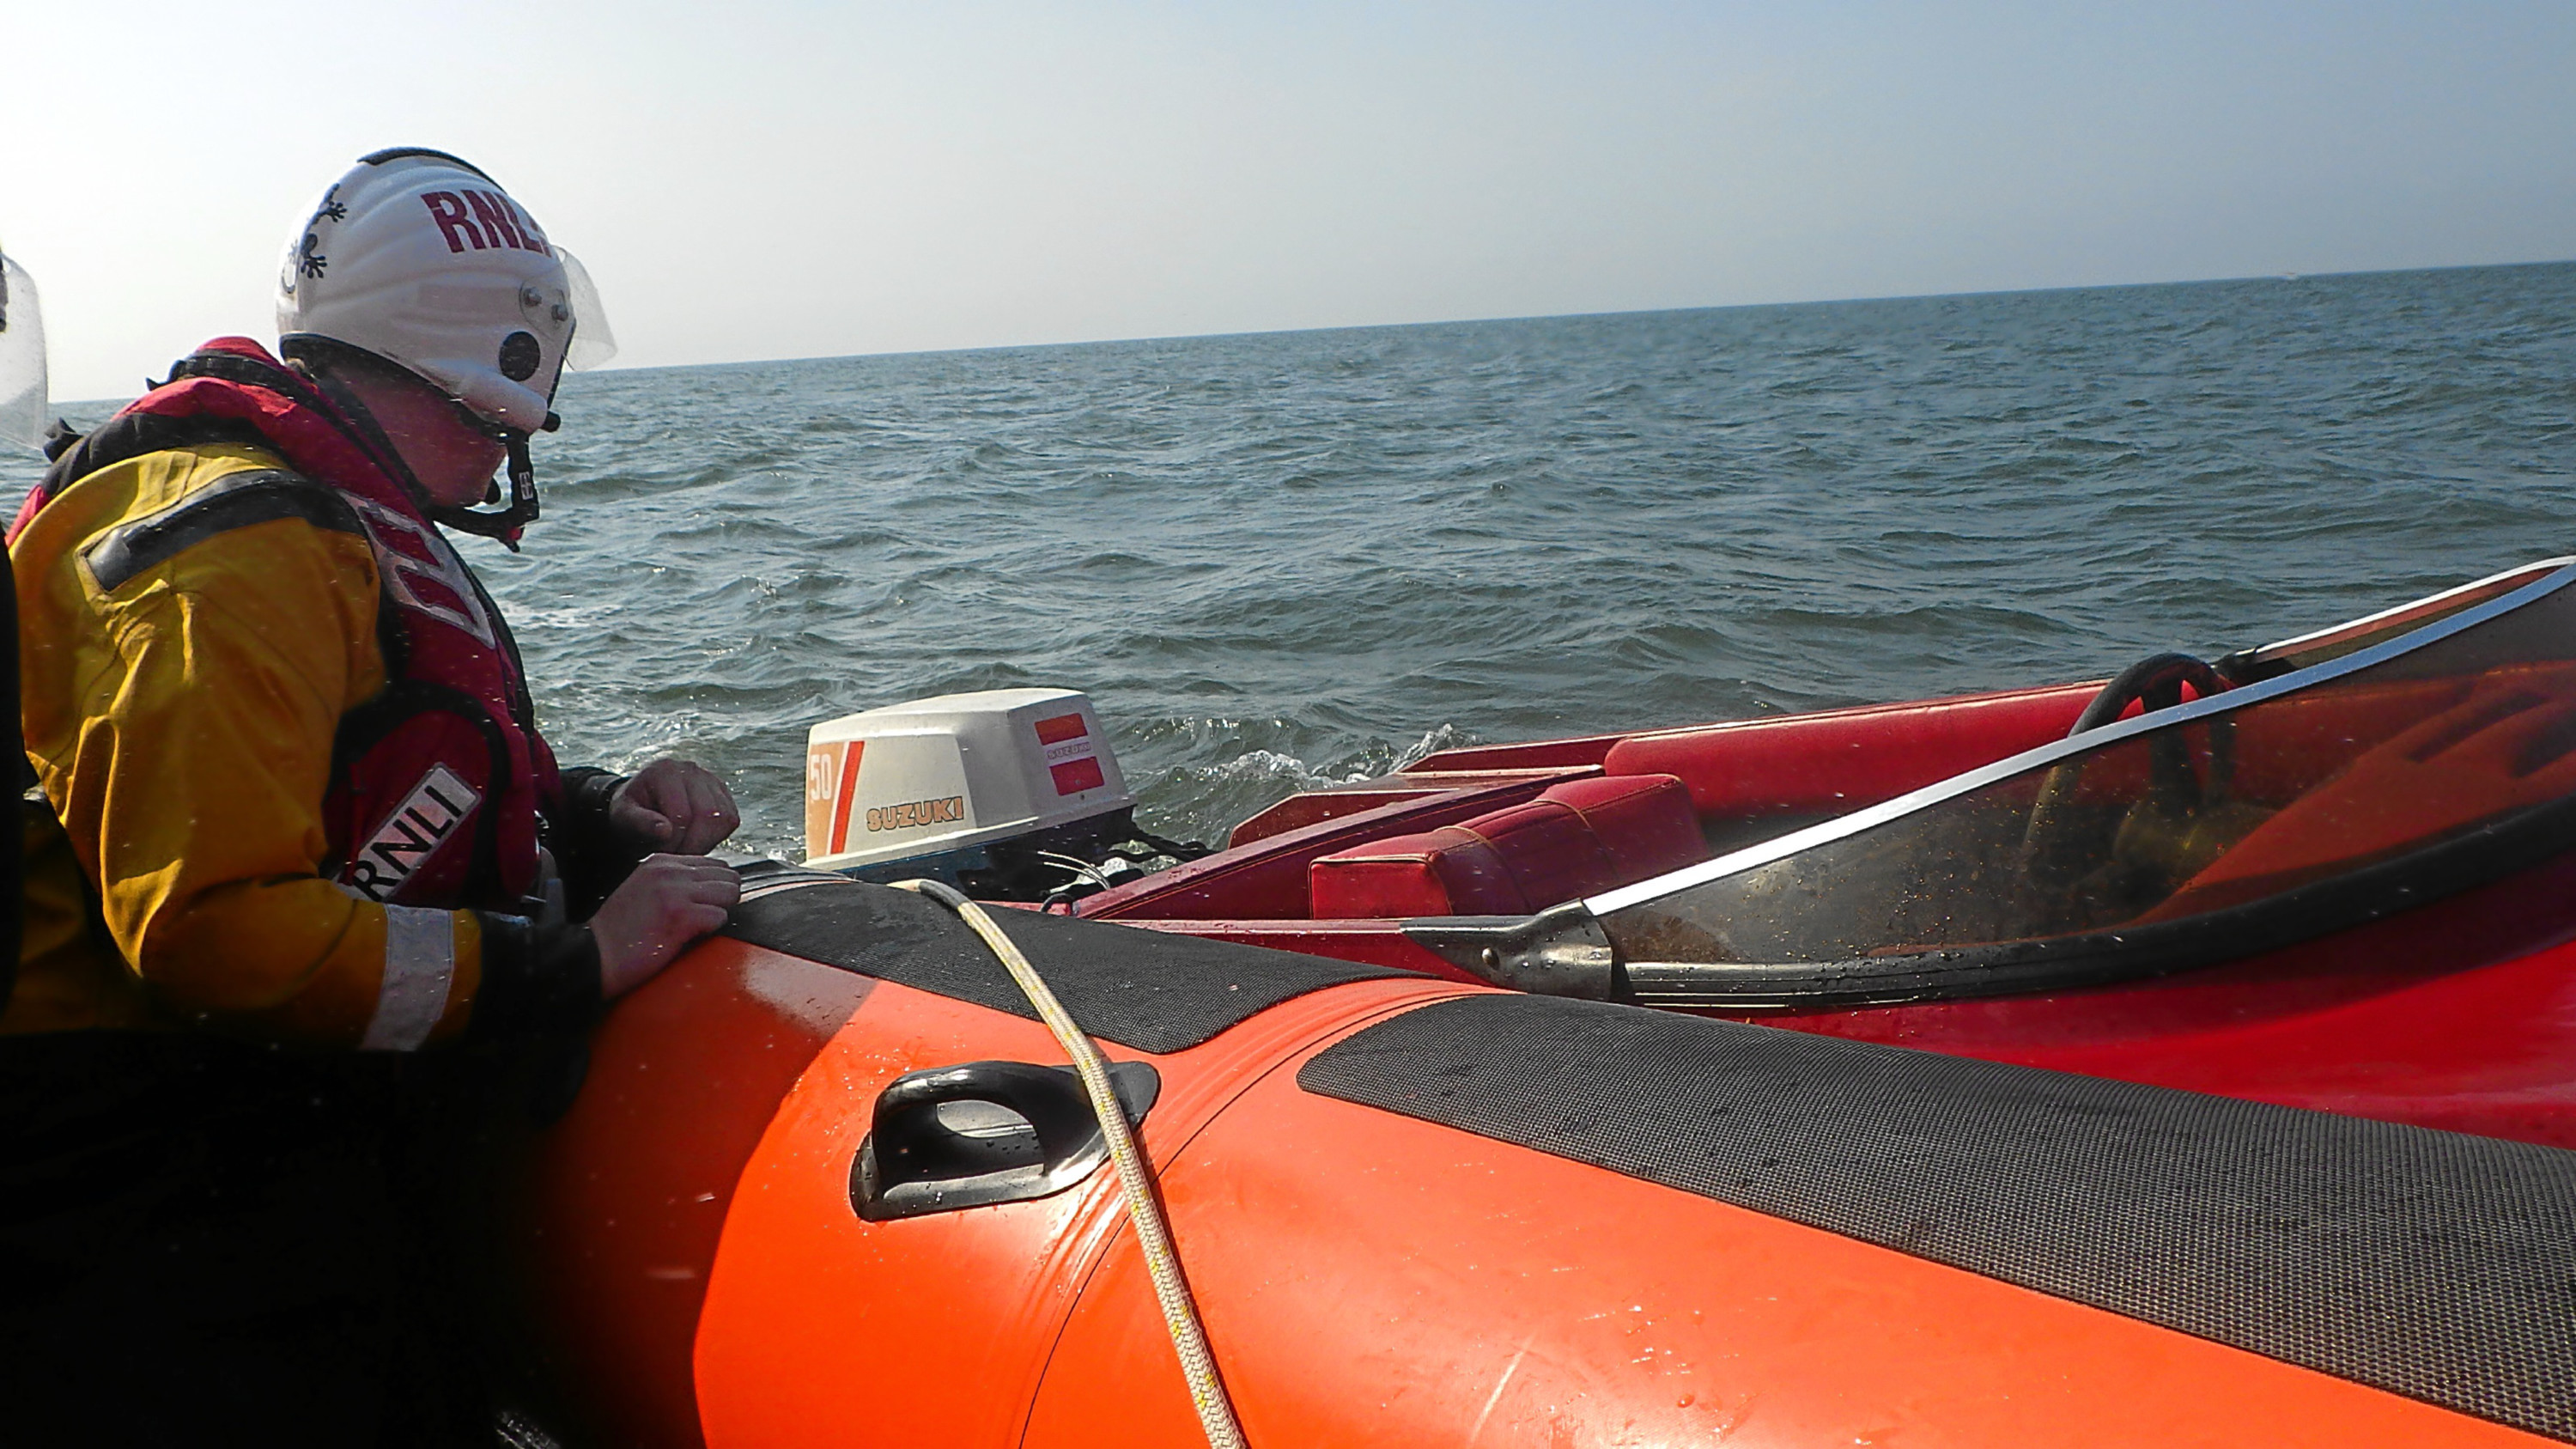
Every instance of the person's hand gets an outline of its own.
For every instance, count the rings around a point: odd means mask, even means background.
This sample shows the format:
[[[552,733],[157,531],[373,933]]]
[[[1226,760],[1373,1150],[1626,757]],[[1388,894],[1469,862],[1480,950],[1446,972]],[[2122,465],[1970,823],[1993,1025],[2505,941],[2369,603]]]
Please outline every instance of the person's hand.
[[[702,855],[732,834],[739,824],[739,815],[729,790],[714,773],[693,762],[665,758],[650,763],[616,789],[609,801],[609,821],[630,841],[645,848],[685,855]]]
[[[646,858],[604,902],[589,923],[600,954],[602,997],[611,1001],[651,979],[691,943],[722,926],[739,897],[739,878],[731,868],[703,856],[656,854]]]

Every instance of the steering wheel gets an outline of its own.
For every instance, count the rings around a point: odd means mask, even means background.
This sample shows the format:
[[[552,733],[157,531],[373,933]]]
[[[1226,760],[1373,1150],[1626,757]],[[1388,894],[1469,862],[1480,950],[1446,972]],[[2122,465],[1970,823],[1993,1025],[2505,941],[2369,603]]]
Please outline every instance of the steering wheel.
[[[2022,851],[2024,873],[2037,883],[2057,888],[2073,883],[2091,868],[2090,853],[2078,849],[2083,823],[2071,800],[2089,756],[2079,755],[2055,765],[2041,785],[2025,830]],[[2195,771],[2188,742],[2178,730],[2164,730],[2148,738],[2148,801],[2186,817],[2197,816],[2226,798],[2235,767],[2233,718],[2221,713],[2208,720],[2209,773],[2205,782]],[[2150,712],[2180,705],[2186,684],[2198,698],[2210,697],[2228,686],[2208,663],[2181,653],[2162,653],[2137,662],[2109,681],[2086,706],[2067,734],[2069,739],[2118,720],[2133,702]]]

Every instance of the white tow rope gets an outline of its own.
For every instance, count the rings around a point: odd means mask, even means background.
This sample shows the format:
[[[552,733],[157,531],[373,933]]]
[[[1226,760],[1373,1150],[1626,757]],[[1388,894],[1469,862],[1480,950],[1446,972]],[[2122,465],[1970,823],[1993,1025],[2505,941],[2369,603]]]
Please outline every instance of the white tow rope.
[[[1207,1440],[1216,1449],[1245,1449],[1245,1440],[1207,1342],[1145,1160],[1111,1082],[1107,1062],[1016,945],[1007,938],[982,907],[945,884],[926,880],[897,881],[896,887],[925,895],[954,911],[1000,959],[1069,1056],[1099,1122],[1158,1301]]]

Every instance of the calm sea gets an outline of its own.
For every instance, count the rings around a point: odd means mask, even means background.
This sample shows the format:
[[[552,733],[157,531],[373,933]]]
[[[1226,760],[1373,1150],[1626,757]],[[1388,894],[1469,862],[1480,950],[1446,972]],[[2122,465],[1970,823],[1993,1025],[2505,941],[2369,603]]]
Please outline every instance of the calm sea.
[[[1092,693],[1153,829],[1204,838],[1294,788],[1381,772],[1437,747],[1723,718],[2100,675],[2163,648],[2211,653],[2300,631],[2534,558],[2576,551],[2576,264],[1364,329],[606,373],[568,380],[562,432],[537,444],[549,511],[520,557],[468,542],[524,642],[547,726],[567,761],[628,765],[662,751],[692,752],[728,773],[745,807],[744,847],[798,856],[803,729],[821,718],[939,692],[1048,683]],[[34,470],[13,458],[0,482],[20,488]]]

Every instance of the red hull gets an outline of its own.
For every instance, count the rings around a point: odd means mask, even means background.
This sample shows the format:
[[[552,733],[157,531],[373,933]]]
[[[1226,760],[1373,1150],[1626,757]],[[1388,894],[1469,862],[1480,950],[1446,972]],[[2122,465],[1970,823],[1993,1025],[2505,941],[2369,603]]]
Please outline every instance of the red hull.
[[[2576,857],[2565,857],[2510,879],[2306,943],[2221,965],[2111,987],[1999,999],[1738,1015],[1793,1029],[2576,1148],[2576,946]],[[1383,780],[1291,797],[1241,824],[1228,850],[1082,901],[1079,915],[1166,931],[1476,979],[1406,935],[1398,918],[1315,919],[1308,875],[1317,858],[1489,814],[1571,779],[1669,773],[1687,785],[1703,831],[1724,849],[1885,800],[2063,736],[2098,686],[2083,684],[1687,728],[1447,751]]]

